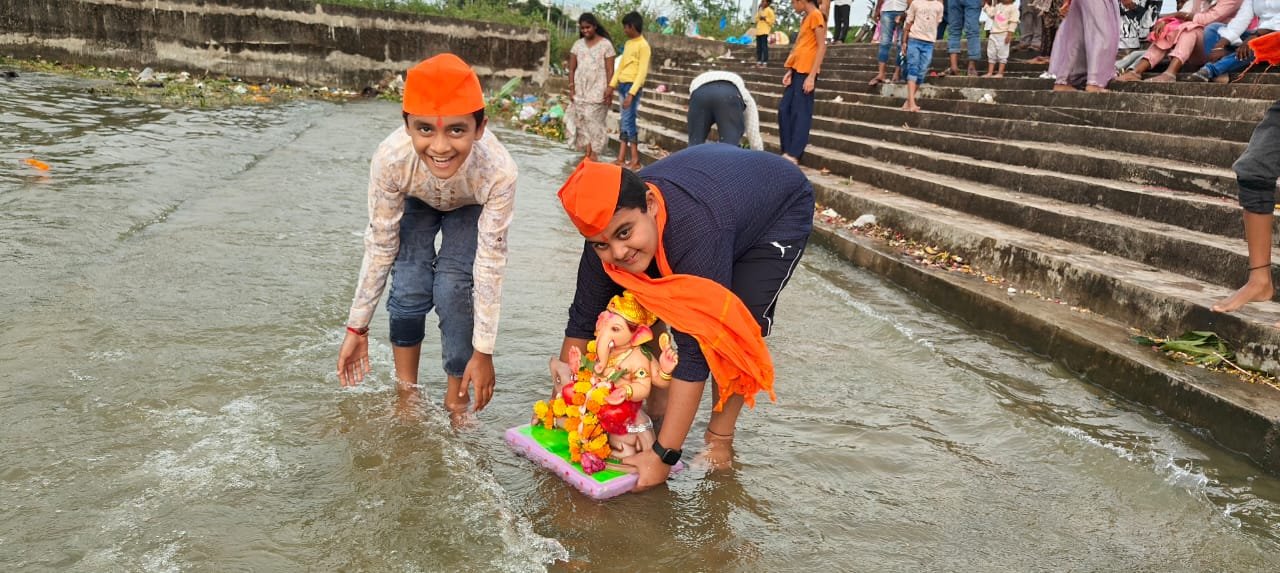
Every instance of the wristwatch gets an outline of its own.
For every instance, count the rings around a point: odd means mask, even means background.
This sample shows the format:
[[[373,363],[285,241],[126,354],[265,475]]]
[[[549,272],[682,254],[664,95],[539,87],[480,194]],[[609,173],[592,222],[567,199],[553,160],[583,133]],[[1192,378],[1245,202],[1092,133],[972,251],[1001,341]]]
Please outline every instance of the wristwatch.
[[[674,449],[668,449],[662,446],[656,438],[652,446],[652,450],[658,455],[662,462],[668,465],[675,465],[680,459],[682,455],[682,450]]]

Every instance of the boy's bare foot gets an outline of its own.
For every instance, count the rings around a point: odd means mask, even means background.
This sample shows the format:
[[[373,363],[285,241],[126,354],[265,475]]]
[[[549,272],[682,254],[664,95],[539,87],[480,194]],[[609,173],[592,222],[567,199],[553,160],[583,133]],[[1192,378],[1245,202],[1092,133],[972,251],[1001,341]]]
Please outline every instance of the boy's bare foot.
[[[1115,81],[1127,82],[1134,81],[1142,81],[1142,75],[1133,70],[1128,71],[1115,77]]]
[[[868,86],[874,87],[884,82],[884,77],[879,75],[874,77],[868,82]]]
[[[970,63],[965,74],[970,77],[974,77],[978,75],[977,69],[975,64]]]
[[[1080,90],[1070,85],[1066,84],[1054,84],[1053,91],[1058,92],[1076,92]]]
[[[1270,300],[1274,295],[1274,289],[1269,274],[1264,278],[1255,279],[1251,272],[1250,280],[1234,293],[1211,307],[1212,311],[1226,313],[1235,311],[1251,302],[1262,302]],[[1270,273],[1270,268],[1265,269]],[[1255,273],[1260,275],[1263,273]]]
[[[919,112],[921,109],[919,105],[908,102],[901,108],[905,111],[910,112]]]
[[[397,383],[397,399],[394,411],[396,418],[402,422],[411,423],[417,422],[421,420],[423,415],[422,400],[419,390],[419,386],[413,384]]]
[[[1151,78],[1144,80],[1145,82],[1156,83],[1173,83],[1177,81],[1176,76],[1168,73],[1161,73]]]
[[[988,72],[988,73],[982,75],[981,77],[986,78],[991,78],[996,76],[992,73]]]
[[[1229,74],[1223,74],[1214,77],[1211,81],[1215,83],[1228,84],[1230,80]]]
[[[611,163],[615,164],[613,165],[621,166],[625,166],[626,162],[625,163],[625,158],[621,157],[620,157]]]
[[[1109,90],[1101,86],[1091,85],[1087,85],[1084,91],[1088,93],[1108,93]]]
[[[708,431],[703,434],[707,448],[696,457],[695,464],[701,467],[705,467],[710,471],[721,471],[731,468],[734,454],[733,441],[733,436],[722,436]]]
[[[1003,78],[1004,76],[1004,74],[1002,73],[998,73],[991,77],[998,78]]]
[[[794,157],[790,156],[789,154],[783,153],[782,152],[781,156],[788,161],[789,161],[794,164],[798,165],[798,160]]]
[[[632,171],[638,171],[643,167],[639,161],[634,161],[626,164],[626,168]]]

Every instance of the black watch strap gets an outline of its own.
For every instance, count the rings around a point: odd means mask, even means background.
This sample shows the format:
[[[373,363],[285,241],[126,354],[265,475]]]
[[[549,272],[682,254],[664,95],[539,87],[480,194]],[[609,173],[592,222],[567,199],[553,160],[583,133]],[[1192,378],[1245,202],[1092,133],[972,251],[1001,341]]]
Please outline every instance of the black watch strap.
[[[682,450],[674,449],[669,449],[662,446],[657,439],[655,439],[652,446],[652,450],[656,453],[663,463],[672,466],[679,462],[682,455]]]

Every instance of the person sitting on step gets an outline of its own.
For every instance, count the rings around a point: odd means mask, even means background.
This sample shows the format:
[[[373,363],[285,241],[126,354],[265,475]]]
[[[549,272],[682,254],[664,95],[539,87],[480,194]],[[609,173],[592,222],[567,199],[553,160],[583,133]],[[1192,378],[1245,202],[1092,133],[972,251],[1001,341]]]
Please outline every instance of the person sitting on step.
[[[1234,17],[1220,31],[1220,40],[1210,49],[1222,52],[1224,56],[1205,65],[1192,76],[1196,80],[1208,82],[1229,83],[1230,75],[1244,71],[1254,60],[1254,55],[1249,45],[1250,40],[1264,36],[1280,29],[1280,0],[1245,0]],[[1256,18],[1258,23],[1256,29],[1248,30],[1250,23]]]
[[[1152,43],[1135,67],[1117,77],[1116,81],[1141,81],[1143,74],[1163,61],[1167,55],[1169,59],[1167,70],[1149,81],[1155,82],[1174,82],[1178,71],[1188,64],[1196,65],[1204,61],[1212,47],[1206,44],[1206,27],[1216,22],[1230,22],[1241,6],[1241,0],[1218,0],[1210,6],[1198,0],[1188,0],[1182,7],[1182,11],[1158,20],[1151,32]]]

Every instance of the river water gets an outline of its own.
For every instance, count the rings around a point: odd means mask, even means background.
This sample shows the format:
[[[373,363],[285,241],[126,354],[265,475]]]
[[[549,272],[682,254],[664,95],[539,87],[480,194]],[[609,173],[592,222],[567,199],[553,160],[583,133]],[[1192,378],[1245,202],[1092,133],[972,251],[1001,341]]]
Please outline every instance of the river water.
[[[0,571],[521,571],[536,570],[873,571],[1275,571],[1280,565],[1280,482],[1162,416],[1093,388],[1052,363],[938,313],[916,298],[815,248],[810,251],[781,300],[773,346],[780,399],[743,416],[735,470],[713,474],[691,469],[656,491],[599,504],[574,493],[553,475],[510,453],[501,431],[528,419],[531,404],[546,392],[546,358],[558,348],[580,243],[553,197],[575,157],[559,145],[499,129],[522,168],[499,344],[497,395],[473,426],[454,433],[439,406],[438,349],[433,328],[424,349],[424,380],[431,401],[417,419],[396,417],[384,309],[372,330],[373,375],[357,390],[341,390],[332,370],[360,259],[368,159],[377,142],[400,121],[394,103],[305,103],[227,110],[172,109],[87,95],[82,81],[32,73],[0,84],[0,503]],[[19,162],[29,156],[53,165],[46,175]]]

